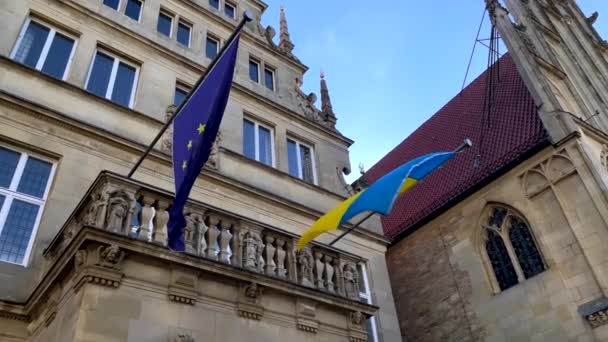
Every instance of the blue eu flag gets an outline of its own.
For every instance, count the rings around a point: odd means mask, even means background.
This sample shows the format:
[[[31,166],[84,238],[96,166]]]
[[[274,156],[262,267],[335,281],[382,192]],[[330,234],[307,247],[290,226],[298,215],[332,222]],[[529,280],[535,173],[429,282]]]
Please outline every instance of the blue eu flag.
[[[186,222],[183,213],[183,209],[195,180],[208,159],[212,145],[217,135],[218,131],[230,93],[237,54],[240,32],[235,37],[212,69],[208,73],[206,79],[193,90],[191,96],[176,115],[174,122],[173,147],[173,164],[176,194],[174,202],[169,214],[168,234],[169,248],[178,251],[183,251],[185,247],[183,233]]]

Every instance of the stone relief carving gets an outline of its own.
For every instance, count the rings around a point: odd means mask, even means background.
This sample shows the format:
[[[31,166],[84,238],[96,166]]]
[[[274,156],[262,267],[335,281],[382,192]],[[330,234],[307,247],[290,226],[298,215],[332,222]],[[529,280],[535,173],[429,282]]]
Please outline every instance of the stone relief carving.
[[[244,295],[248,298],[255,300],[256,300],[261,296],[262,292],[262,288],[257,285],[257,283],[251,283],[244,288]]]
[[[297,254],[298,272],[299,281],[301,285],[313,287],[313,273],[314,259],[311,250],[308,248],[304,248]]]
[[[119,247],[115,245],[109,246],[99,246],[97,249],[97,261],[95,265],[116,270],[120,270],[122,261],[125,256],[125,252],[121,251]]]
[[[546,189],[551,185],[577,171],[565,150],[562,150],[529,169],[522,175],[524,192],[528,198],[536,195]]]
[[[351,323],[356,326],[362,326],[365,321],[365,317],[361,312],[357,311],[356,312],[352,312],[350,315]]]
[[[199,226],[200,222],[199,219],[199,215],[191,213],[185,216],[186,223],[186,227],[184,228],[184,232],[185,252],[194,254],[196,253],[195,244],[195,236],[200,229]]]
[[[161,143],[161,151],[162,151],[168,154],[172,154],[173,131],[173,125],[171,125],[165,132],[162,138]],[[174,114],[178,107],[173,104],[167,108],[165,118],[166,123]]]
[[[217,169],[219,165],[219,149],[222,138],[219,130],[216,138],[213,143],[210,150],[210,154],[206,164],[207,165],[212,168]]]
[[[182,333],[178,333],[173,339],[173,342],[195,342],[195,340],[190,333],[180,332]]]
[[[78,250],[75,255],[74,258],[74,264],[76,272],[79,272],[84,265],[86,264],[86,260],[87,254],[86,250]]]
[[[343,271],[343,275],[345,291],[346,296],[352,299],[359,299],[359,284],[358,282],[359,276],[358,272],[353,264],[347,263],[344,267]]]
[[[106,226],[109,231],[120,233],[126,232],[126,227],[130,224],[129,219],[134,209],[134,200],[127,193],[122,190],[118,190],[110,193],[107,208]]]
[[[601,163],[605,170],[608,171],[608,146],[604,145],[602,150],[600,154],[600,157]]]
[[[243,267],[250,270],[260,272],[263,267],[262,261],[263,262],[262,252],[264,248],[264,245],[259,233],[259,232],[250,231],[246,231],[241,239],[240,247],[242,251],[242,255],[243,259],[242,262]]]
[[[84,217],[84,224],[97,227],[101,227],[103,224],[103,219],[105,215],[106,207],[108,202],[107,193],[103,192],[96,192],[91,195],[91,202],[88,207]]]

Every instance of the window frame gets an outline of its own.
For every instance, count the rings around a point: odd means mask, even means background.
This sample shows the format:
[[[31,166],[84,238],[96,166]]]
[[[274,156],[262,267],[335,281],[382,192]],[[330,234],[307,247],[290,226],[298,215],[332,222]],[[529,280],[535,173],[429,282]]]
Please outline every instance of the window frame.
[[[173,13],[161,7],[158,14],[157,19],[157,25],[156,32],[164,36],[172,39],[173,38],[174,28],[174,24],[176,20],[176,15]],[[168,36],[158,30],[158,22],[160,18],[161,14],[166,16],[170,18],[171,19],[169,35]]]
[[[478,224],[481,230],[481,236],[477,247],[480,253],[483,265],[486,271],[486,278],[494,295],[496,295],[509,290],[546,271],[549,269],[548,265],[540,244],[528,220],[517,210],[507,205],[496,203],[492,203],[485,208]],[[538,254],[545,268],[540,272],[527,278],[524,275],[520,261],[514,250],[510,236],[511,226],[506,222],[512,217],[519,219],[526,225]],[[486,247],[489,230],[493,231],[502,241],[508,253],[509,259],[517,277],[517,283],[505,289],[501,289],[497,276]],[[505,209],[506,213],[503,219],[501,226],[496,229],[488,224],[488,220],[492,216],[495,209]]]
[[[176,94],[178,89],[185,92],[186,93],[186,97],[184,98],[184,102],[185,100],[192,89],[193,88],[184,83],[177,80],[174,89],[173,103],[174,101],[175,103],[175,94]],[[174,105],[178,106],[179,108],[179,105],[174,103]]]
[[[276,168],[275,142],[275,132],[274,128],[270,125],[261,122],[255,119],[248,116],[246,116],[242,119],[250,122],[254,124],[254,147],[255,155],[253,160],[257,162],[265,165],[271,167]],[[260,161],[259,133],[259,128],[260,126],[270,131],[271,160],[271,165],[268,165]],[[244,149],[243,154],[246,158],[251,159],[244,155]],[[243,138],[243,147],[245,142]],[[242,137],[244,137],[244,133],[243,131]]]
[[[223,11],[223,15],[229,18],[234,20],[236,19],[238,14],[237,9],[237,5],[234,3],[230,1],[226,0],[227,1],[224,1]],[[226,6],[232,7],[234,15],[232,16],[227,15],[226,12]]]
[[[264,65],[264,69],[263,74],[264,75],[263,80],[263,85],[266,89],[274,92],[275,90],[276,92],[276,69],[270,66],[266,65]],[[266,73],[268,70],[271,74],[272,78],[272,88],[268,88],[267,84],[266,83]]]
[[[221,51],[221,40],[216,36],[212,34],[208,33],[207,34],[205,41],[205,57],[211,59],[212,59],[218,56],[220,51]],[[209,40],[214,41],[217,43],[216,55],[215,57],[211,57],[207,55],[207,43]]]
[[[20,158],[8,188],[0,187],[0,195],[6,196],[0,211],[0,235],[1,235],[12,204],[15,199],[32,204],[38,205],[39,209],[34,223],[22,263],[17,263],[0,259],[0,263],[5,263],[27,267],[29,263],[33,246],[44,210],[53,182],[57,166],[57,161],[34,152],[30,152],[20,148],[5,144],[0,142],[0,146],[6,149],[20,154]],[[17,192],[17,188],[24,172],[27,161],[30,157],[44,161],[51,164],[51,168],[43,196],[41,198]]]
[[[112,98],[113,91],[119,64],[122,62],[127,65],[135,68],[135,74],[131,91],[128,108],[133,109],[135,104],[135,97],[137,89],[140,70],[140,65],[132,62],[127,59],[98,46],[94,51],[93,57],[90,64],[84,88],[88,92],[96,96],[98,96],[87,89],[89,83],[92,70],[98,53],[104,54],[114,59],[106,93],[103,97],[108,100],[117,105],[122,106],[122,105],[113,101]]]
[[[221,0],[217,0],[218,5],[219,6],[215,7],[211,5],[211,0],[208,0],[207,2],[209,7],[211,8],[219,11],[222,6],[221,5]]]
[[[176,32],[175,39],[178,44],[183,47],[190,48],[192,44],[192,42],[193,24],[189,21],[181,17],[178,17],[176,27]],[[180,24],[186,26],[188,29],[188,41],[187,45],[185,45],[181,42],[179,40],[179,30]]]
[[[371,288],[369,284],[367,269],[365,262],[362,262],[358,264],[361,270],[362,277],[364,284],[362,284],[364,292],[363,290],[362,292],[360,287],[359,292],[359,299],[365,299],[368,304],[372,304],[373,302],[371,292]],[[372,316],[369,318],[372,329],[372,333],[373,341],[367,341],[370,342],[375,342],[379,341],[378,336],[376,321],[376,316]]]
[[[117,7],[118,8],[113,8],[108,5],[107,6],[104,2],[104,0],[102,0],[102,5],[103,5],[109,8],[118,12],[120,12],[120,11],[122,4],[122,0],[118,0]]]
[[[262,64],[261,60],[257,59],[252,56],[250,56],[249,59],[248,70],[249,80],[254,83],[259,84],[261,80],[261,76]],[[251,78],[251,73],[250,71],[251,63],[253,63],[257,65],[257,81],[252,79]]]
[[[73,34],[69,34],[53,25],[34,17],[28,16],[22,27],[9,58],[14,61],[15,56],[19,48],[27,30],[32,21],[49,29],[49,31],[39,57],[34,68],[36,70],[43,73],[42,68],[48,56],[48,54],[55,36],[58,32],[62,35],[73,40],[73,45],[63,74],[61,80],[65,81],[70,70],[73,60],[78,40]],[[19,63],[24,65],[23,63]]]
[[[296,144],[296,153],[298,172],[298,176],[295,177],[305,182],[309,182],[303,178],[303,170],[301,157],[300,146],[304,146],[310,149],[311,153],[311,161],[312,173],[313,179],[312,184],[317,185],[317,176],[316,167],[315,152],[314,145],[307,143],[303,142],[299,139],[295,138],[292,136],[287,136],[287,142],[291,141]],[[289,148],[287,148],[288,159],[289,161]],[[289,174],[289,168],[288,171]]]
[[[144,4],[144,0],[126,0],[125,6],[124,9],[123,14],[129,18],[136,21],[136,22],[140,22],[141,20]],[[140,4],[140,10],[138,14],[138,18],[136,19],[134,19],[127,15],[126,12],[129,1],[138,1]],[[119,0],[121,1],[123,0]]]

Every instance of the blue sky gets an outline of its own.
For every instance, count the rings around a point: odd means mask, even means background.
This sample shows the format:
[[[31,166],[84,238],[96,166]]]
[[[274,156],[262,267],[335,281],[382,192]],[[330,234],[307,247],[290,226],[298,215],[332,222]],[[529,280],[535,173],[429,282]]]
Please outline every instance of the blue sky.
[[[345,135],[356,141],[349,150],[353,172],[347,178],[350,182],[358,177],[358,163],[363,162],[367,170],[460,91],[474,41],[484,9],[484,0],[444,1],[417,1],[391,0],[380,2],[355,0],[349,1],[325,0],[265,0],[270,5],[263,18],[263,23],[275,27],[278,36],[280,4],[284,4],[292,40],[295,44],[295,53],[310,69],[305,76],[303,88],[306,93],[313,91],[319,95],[319,71],[325,71],[334,109],[338,118],[338,128]],[[588,15],[597,10],[600,16],[595,26],[604,38],[608,40],[608,3],[600,0],[578,0],[580,7]],[[478,44],[467,83],[471,81],[485,69],[487,62],[487,49]],[[482,38],[489,37],[490,27],[487,15],[481,33]]]

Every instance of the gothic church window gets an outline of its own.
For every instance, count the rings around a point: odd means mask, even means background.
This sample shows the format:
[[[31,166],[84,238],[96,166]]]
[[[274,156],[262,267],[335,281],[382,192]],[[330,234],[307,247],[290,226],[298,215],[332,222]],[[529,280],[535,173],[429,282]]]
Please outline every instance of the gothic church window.
[[[495,281],[494,285],[497,292],[506,290],[544,271],[546,267],[535,241],[530,228],[525,219],[513,210],[503,207],[491,207],[487,221],[483,227],[485,253]]]

